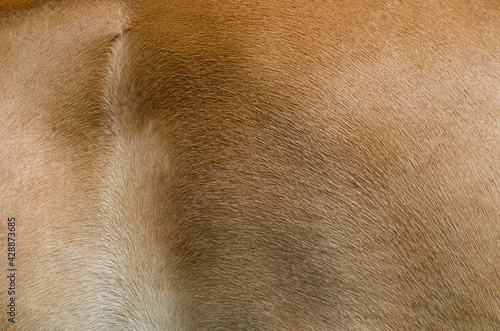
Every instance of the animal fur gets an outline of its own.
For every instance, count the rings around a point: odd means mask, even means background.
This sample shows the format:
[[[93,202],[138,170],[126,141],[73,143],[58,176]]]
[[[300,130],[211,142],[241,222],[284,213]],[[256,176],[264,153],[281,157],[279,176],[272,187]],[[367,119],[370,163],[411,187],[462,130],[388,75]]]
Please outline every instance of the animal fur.
[[[335,0],[191,1],[48,0],[0,3],[0,266],[0,329],[25,330],[500,330],[500,3],[496,0],[462,1]],[[16,217],[17,316],[15,325],[7,321],[7,217]]]

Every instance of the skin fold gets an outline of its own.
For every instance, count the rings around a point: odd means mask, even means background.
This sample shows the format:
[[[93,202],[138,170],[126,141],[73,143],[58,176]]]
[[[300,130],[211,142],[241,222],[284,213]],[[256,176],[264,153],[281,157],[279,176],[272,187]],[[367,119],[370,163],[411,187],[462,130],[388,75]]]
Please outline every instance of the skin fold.
[[[0,2],[0,297],[0,330],[500,330],[500,3],[496,0],[413,0],[349,0],[186,1],[53,0]],[[8,247],[8,218],[15,218],[15,295],[9,294]],[[15,324],[7,313],[10,298],[15,297]]]

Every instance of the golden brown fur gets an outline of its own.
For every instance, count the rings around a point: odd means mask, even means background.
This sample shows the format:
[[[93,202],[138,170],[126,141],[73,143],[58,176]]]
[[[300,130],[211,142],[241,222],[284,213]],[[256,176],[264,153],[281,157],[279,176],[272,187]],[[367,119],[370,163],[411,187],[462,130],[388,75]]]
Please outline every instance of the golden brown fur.
[[[17,218],[17,330],[499,330],[500,323],[500,4],[497,0],[333,1],[140,1],[51,1],[0,4],[0,116],[1,306],[6,306],[7,217]],[[0,329],[14,328],[1,308]]]

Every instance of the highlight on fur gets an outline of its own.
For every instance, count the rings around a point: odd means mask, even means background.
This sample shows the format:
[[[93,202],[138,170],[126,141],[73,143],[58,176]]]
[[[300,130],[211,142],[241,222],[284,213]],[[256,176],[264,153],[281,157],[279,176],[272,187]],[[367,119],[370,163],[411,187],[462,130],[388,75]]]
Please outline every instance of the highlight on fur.
[[[499,330],[500,324],[500,6],[497,0],[462,1],[326,0],[207,1],[31,0],[0,3],[0,303],[0,330]]]

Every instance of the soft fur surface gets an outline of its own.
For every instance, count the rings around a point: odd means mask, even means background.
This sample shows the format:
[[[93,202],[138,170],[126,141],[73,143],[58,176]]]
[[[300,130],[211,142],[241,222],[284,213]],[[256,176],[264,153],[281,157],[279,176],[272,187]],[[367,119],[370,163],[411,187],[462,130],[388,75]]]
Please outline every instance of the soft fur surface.
[[[500,330],[500,3],[496,0],[463,1],[327,0],[205,1],[31,0],[0,3],[0,266],[0,329],[37,330]],[[15,326],[7,321],[7,217],[16,217],[17,313]]]

